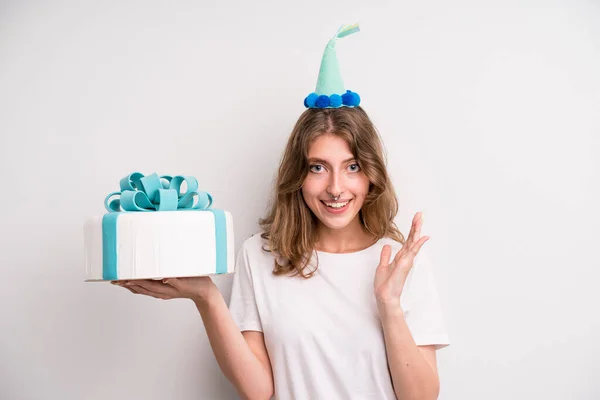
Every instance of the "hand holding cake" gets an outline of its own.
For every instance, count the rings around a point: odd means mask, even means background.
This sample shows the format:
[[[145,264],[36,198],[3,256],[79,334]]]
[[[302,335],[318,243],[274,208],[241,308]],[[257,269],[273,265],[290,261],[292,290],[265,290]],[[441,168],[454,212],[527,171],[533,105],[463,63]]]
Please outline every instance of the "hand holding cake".
[[[179,298],[187,298],[196,302],[204,302],[212,295],[217,293],[218,289],[209,276],[200,276],[198,277],[176,278],[167,278],[160,280],[145,279],[137,280],[113,281],[112,283],[126,288],[135,294],[141,294],[160,299],[167,300]]]

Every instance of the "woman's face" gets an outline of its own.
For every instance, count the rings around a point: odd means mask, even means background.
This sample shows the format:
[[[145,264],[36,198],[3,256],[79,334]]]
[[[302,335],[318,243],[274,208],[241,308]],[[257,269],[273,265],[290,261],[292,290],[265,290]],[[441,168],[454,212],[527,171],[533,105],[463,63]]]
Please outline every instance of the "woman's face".
[[[309,148],[308,157],[309,171],[302,186],[302,195],[307,205],[323,224],[331,229],[340,229],[349,225],[357,216],[363,204],[369,188],[369,180],[360,168],[352,153],[348,144],[345,140],[332,134],[323,134],[314,139]],[[332,199],[339,195],[338,201]]]

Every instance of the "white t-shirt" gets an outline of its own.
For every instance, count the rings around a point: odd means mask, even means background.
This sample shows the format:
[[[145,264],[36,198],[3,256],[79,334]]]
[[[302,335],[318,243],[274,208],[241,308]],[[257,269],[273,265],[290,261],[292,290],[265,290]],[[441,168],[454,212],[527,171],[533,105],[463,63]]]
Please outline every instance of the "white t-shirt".
[[[389,238],[382,239],[367,249],[352,253],[338,254],[316,251],[319,265],[314,277],[307,279],[297,276],[273,276],[274,254],[262,250],[265,241],[257,234],[245,241],[238,254],[229,307],[234,320],[241,331],[259,331],[263,333],[273,372],[275,392],[274,398],[283,400],[324,399],[396,399],[388,367],[383,332],[378,314],[373,286],[375,270],[379,262],[381,250],[386,243],[392,245],[392,258],[403,245]],[[434,280],[429,267],[420,253],[407,279],[401,298],[401,303],[408,326],[417,345],[435,345],[439,348],[449,345]]]

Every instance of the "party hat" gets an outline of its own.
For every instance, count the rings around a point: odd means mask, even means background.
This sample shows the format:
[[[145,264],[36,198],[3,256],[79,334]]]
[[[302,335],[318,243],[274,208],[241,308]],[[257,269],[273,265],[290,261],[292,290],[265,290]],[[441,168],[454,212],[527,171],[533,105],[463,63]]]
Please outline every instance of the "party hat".
[[[341,75],[335,47],[337,40],[356,33],[360,31],[358,24],[346,24],[341,26],[332,39],[330,39],[325,48],[322,59],[315,92],[311,93],[305,98],[304,103],[305,107],[310,108],[326,108],[355,107],[360,104],[360,97],[357,93],[350,90],[346,90]]]

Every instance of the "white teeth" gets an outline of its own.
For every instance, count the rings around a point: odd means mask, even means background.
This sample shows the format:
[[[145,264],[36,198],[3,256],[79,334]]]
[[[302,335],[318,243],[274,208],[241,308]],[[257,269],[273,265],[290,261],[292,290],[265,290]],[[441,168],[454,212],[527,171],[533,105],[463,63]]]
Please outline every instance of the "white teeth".
[[[341,208],[348,204],[348,202],[345,202],[341,203],[326,203],[325,202],[326,206],[333,208]]]

